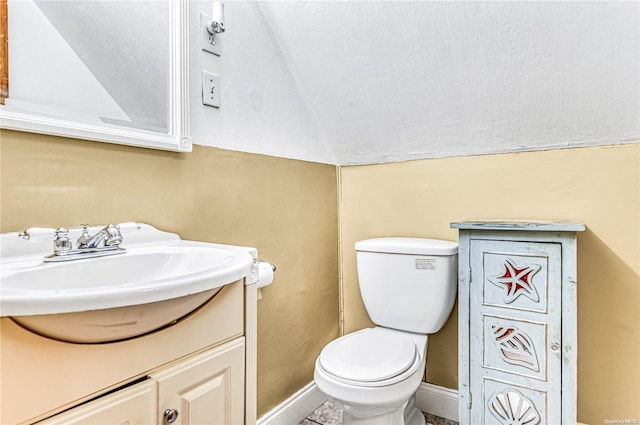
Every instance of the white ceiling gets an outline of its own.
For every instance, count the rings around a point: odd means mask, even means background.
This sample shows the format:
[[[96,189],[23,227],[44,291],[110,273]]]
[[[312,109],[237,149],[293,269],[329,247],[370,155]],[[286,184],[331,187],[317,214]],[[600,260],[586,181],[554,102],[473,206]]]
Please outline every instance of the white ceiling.
[[[589,145],[622,143],[640,140],[640,2],[510,2],[344,1],[258,2],[261,12],[299,92],[327,142],[336,163],[342,165]]]

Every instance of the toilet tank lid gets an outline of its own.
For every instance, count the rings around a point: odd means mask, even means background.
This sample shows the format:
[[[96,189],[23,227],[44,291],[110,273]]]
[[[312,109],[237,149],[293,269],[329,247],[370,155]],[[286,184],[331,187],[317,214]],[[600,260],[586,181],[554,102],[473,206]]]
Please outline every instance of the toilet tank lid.
[[[423,255],[453,255],[458,253],[458,243],[450,241],[421,238],[399,237],[386,237],[384,238],[376,238],[359,241],[355,243],[355,250],[363,252],[395,253],[400,254]]]

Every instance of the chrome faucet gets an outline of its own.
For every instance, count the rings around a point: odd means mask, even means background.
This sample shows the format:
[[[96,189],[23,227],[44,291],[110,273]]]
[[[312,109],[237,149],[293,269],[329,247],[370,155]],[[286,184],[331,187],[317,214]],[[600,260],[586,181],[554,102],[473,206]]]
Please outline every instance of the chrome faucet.
[[[139,230],[140,226],[136,223],[129,222],[118,224],[109,224],[91,236],[89,230],[89,225],[83,224],[81,228],[82,234],[77,240],[77,248],[73,249],[71,241],[69,237],[69,230],[65,228],[30,228],[19,234],[20,237],[31,242],[38,242],[49,239],[53,239],[54,248],[52,254],[44,258],[44,262],[56,262],[98,257],[119,254],[126,252],[126,249],[120,247],[123,241],[122,231],[130,231]]]
[[[120,245],[123,239],[120,230],[117,225],[109,224],[92,236],[88,232],[89,224],[82,224],[82,235],[77,240],[77,249],[93,249],[98,248],[101,243],[102,243],[104,247],[111,247]]]

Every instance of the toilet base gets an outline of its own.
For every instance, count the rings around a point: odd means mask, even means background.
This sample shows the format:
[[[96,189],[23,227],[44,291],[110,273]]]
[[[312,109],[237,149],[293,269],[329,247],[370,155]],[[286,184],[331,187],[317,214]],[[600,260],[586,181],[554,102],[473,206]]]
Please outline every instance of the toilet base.
[[[343,416],[342,425],[426,425],[426,421],[424,416],[420,410],[415,406],[415,393],[408,401],[397,408],[392,410],[386,411],[381,414],[374,416],[369,416],[365,417],[358,415],[354,415],[350,410],[343,410]]]
[[[405,420],[404,425],[426,425],[425,415],[418,409],[415,404],[416,398],[415,393],[409,400],[405,409],[404,420]]]

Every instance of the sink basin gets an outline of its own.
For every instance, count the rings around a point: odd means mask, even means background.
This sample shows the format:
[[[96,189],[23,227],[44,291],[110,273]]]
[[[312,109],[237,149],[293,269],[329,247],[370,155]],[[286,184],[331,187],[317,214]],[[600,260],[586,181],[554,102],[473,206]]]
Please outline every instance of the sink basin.
[[[202,306],[226,285],[247,277],[252,271],[256,251],[251,248],[181,240],[177,235],[160,231],[148,225],[141,225],[140,231],[126,237],[123,246],[128,251],[121,255],[53,263],[43,263],[43,256],[50,254],[52,242],[32,243],[22,240],[14,233],[2,234],[2,263],[0,293],[0,314],[13,320],[29,330],[48,337],[68,342],[87,343],[117,341],[145,334],[172,324]],[[75,239],[77,229],[72,229],[70,238]]]

